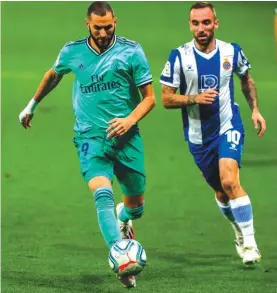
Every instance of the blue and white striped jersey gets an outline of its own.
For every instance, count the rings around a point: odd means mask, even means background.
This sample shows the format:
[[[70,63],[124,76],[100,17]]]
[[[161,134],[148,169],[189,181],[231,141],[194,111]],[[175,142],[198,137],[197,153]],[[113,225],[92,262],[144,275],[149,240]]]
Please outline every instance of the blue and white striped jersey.
[[[234,95],[233,72],[240,76],[244,75],[251,67],[248,61],[239,45],[216,40],[216,46],[214,50],[209,53],[204,53],[198,50],[195,45],[194,40],[176,49],[172,50],[161,76],[160,82],[165,85],[180,89],[180,94],[189,95],[197,94],[211,88],[216,88],[219,92],[213,105],[203,105],[195,104],[182,108],[182,115],[185,138],[192,144],[201,145],[208,143],[236,125],[242,125],[238,106],[234,101]]]

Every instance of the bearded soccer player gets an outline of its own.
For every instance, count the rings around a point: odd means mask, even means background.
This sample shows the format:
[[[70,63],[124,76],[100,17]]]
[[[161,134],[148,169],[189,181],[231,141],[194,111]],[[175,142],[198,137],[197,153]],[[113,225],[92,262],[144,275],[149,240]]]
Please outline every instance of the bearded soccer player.
[[[236,74],[240,78],[242,90],[251,110],[254,126],[258,131],[258,136],[262,137],[266,130],[266,123],[259,110],[255,84],[249,72],[250,65],[240,46],[234,43],[228,43],[214,38],[214,34],[219,25],[213,5],[206,2],[198,2],[190,8],[189,25],[194,39],[172,51],[169,57],[161,76],[162,90],[162,100],[166,109],[181,108],[185,138],[188,142],[190,151],[208,184],[212,187],[216,195],[216,202],[221,212],[230,222],[234,229],[236,238],[235,243],[237,251],[246,266],[260,261],[261,255],[258,249],[254,235],[252,207],[249,196],[240,183],[239,173],[244,140],[244,130],[240,114],[239,106],[234,102],[234,94],[233,75]],[[176,94],[179,88],[180,93]]]
[[[29,128],[34,111],[44,97],[56,87],[65,74],[72,72],[75,76],[73,91],[73,108],[76,119],[74,129],[76,134],[74,141],[79,156],[82,174],[94,196],[100,230],[108,247],[122,239],[132,239],[134,235],[132,224],[132,220],[140,218],[144,210],[145,173],[143,144],[137,123],[155,107],[155,97],[152,85],[152,77],[147,60],[142,48],[138,43],[115,35],[117,20],[112,8],[107,2],[97,1],[90,5],[87,12],[86,25],[90,36],[77,41],[66,43],[60,52],[54,65],[44,76],[34,96],[19,116],[20,121],[24,128]],[[115,217],[112,185],[114,174],[122,187],[123,201],[116,208],[118,219]],[[125,287],[136,287],[136,281],[134,276],[118,277]]]

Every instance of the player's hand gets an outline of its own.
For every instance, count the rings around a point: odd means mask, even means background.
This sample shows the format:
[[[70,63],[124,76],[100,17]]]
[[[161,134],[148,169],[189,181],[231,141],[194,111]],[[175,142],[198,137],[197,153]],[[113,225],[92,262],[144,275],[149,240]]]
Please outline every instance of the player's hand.
[[[26,129],[31,127],[31,125],[30,121],[31,121],[34,115],[32,112],[31,114],[29,110],[25,108],[19,115],[19,120],[23,127]]]
[[[214,89],[208,89],[200,94],[196,95],[195,102],[197,104],[204,104],[208,105],[209,104],[213,104],[217,95],[219,94],[218,90]]]
[[[135,123],[130,117],[125,117],[127,118],[117,118],[113,119],[108,122],[109,126],[106,131],[108,134],[108,138],[111,138],[124,135]]]
[[[252,118],[254,125],[255,129],[258,129],[258,133],[257,133],[259,137],[262,137],[264,134],[266,130],[266,122],[265,120],[260,113],[258,109],[254,109],[252,113]]]

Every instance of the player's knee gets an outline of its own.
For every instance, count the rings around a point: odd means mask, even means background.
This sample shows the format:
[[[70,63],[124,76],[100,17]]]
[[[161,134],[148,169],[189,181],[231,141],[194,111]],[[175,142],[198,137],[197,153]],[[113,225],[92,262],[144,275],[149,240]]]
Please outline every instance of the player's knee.
[[[239,186],[237,182],[236,182],[231,178],[224,178],[221,180],[222,188],[223,188],[225,192],[234,192]]]
[[[94,198],[96,207],[98,211],[101,210],[113,209],[114,207],[114,201],[112,189],[109,187],[103,187],[96,189],[94,192]]]
[[[229,202],[229,198],[225,193],[220,191],[216,191],[216,199],[222,203],[227,203]]]
[[[88,185],[90,189],[94,194],[96,190],[100,188],[106,188],[104,187],[111,188],[112,186],[110,179],[104,176],[96,176],[89,180]]]
[[[134,220],[139,218],[143,215],[144,209],[144,204],[135,208],[129,208],[125,207],[125,210],[128,215],[129,219]]]

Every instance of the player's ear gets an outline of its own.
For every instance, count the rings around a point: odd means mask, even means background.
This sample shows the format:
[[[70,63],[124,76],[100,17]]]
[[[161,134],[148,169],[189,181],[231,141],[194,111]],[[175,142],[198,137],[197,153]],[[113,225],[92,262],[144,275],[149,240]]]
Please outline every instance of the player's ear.
[[[114,19],[114,23],[115,27],[116,27],[118,19],[115,15]]]
[[[89,22],[88,18],[85,18],[85,22],[88,29],[89,31]]]
[[[215,29],[218,29],[219,25],[219,20],[217,18],[215,21]]]
[[[189,27],[191,32],[193,33],[193,32],[190,20],[189,21]]]

